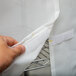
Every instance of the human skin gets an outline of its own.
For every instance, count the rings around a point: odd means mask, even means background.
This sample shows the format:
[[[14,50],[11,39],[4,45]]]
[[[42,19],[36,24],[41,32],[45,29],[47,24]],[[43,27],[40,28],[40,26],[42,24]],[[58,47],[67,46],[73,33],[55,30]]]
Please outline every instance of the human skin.
[[[12,46],[18,43],[16,40],[11,37],[5,36],[0,36],[0,73],[1,73],[10,66],[15,59],[15,58],[19,56],[25,52],[25,47],[22,45],[18,45],[14,47],[12,47]]]

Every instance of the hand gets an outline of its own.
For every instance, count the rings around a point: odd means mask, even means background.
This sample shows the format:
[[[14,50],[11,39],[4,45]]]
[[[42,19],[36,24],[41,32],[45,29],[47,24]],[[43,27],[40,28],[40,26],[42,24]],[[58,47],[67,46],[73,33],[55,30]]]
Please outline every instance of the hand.
[[[12,48],[11,46],[12,46],[18,43],[16,40],[10,37],[6,36],[0,36],[0,74],[2,72],[10,66],[14,60],[14,59],[20,55],[25,52],[25,47],[22,45],[17,45],[17,46]]]

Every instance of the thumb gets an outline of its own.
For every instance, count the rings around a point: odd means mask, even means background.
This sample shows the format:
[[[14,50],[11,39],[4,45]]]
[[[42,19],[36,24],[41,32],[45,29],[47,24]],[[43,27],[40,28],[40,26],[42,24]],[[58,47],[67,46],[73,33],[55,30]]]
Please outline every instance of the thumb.
[[[25,47],[22,45],[18,45],[14,47],[12,53],[13,51],[13,57],[15,58],[20,55],[24,53],[25,51]]]

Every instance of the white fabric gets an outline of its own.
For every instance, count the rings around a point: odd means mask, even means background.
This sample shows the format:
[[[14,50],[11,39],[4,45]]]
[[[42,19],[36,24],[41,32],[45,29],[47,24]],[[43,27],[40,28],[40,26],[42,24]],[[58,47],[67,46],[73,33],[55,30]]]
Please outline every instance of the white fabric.
[[[38,55],[43,45],[47,38],[48,38],[53,26],[53,24],[57,18],[59,14],[59,4],[58,0],[0,0],[0,34],[3,35],[11,36],[15,38],[17,40],[22,42],[18,43],[21,44],[23,44],[26,48],[26,52],[15,60],[12,65],[5,70],[2,74],[2,76],[19,76],[28,66],[32,61],[34,61]],[[25,38],[22,41],[20,40],[23,38]]]
[[[55,24],[55,25],[51,34],[52,34],[50,37],[51,40],[52,36],[56,35],[61,34],[69,30],[74,29],[74,37],[71,39],[63,42],[57,45],[52,46],[50,42],[51,59],[51,64],[52,76],[76,76],[76,0],[60,0],[60,4],[59,2],[60,8],[60,15],[58,19]]]
[[[65,32],[61,34],[56,35],[51,38],[52,43],[50,44],[54,45],[57,45],[63,42],[73,38],[74,36],[74,29],[72,29],[70,30]]]

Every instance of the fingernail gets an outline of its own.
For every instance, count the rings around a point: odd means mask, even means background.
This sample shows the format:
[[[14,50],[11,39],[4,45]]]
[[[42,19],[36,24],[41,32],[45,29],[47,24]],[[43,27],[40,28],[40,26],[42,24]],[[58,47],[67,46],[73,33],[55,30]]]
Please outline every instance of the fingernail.
[[[25,47],[23,45],[22,48],[23,54],[25,51]]]

